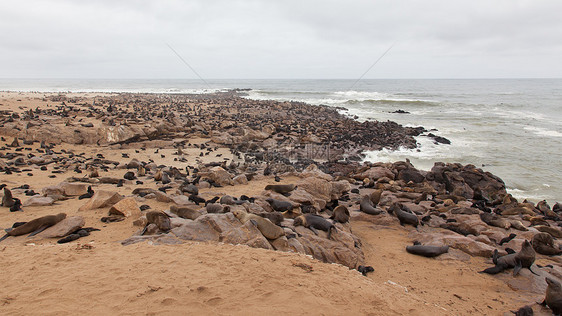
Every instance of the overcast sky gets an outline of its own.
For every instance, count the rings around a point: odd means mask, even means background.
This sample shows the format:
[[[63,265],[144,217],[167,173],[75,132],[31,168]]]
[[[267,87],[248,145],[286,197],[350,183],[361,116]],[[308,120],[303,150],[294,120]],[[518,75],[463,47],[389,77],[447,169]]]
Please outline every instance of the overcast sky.
[[[171,45],[203,78],[357,78],[394,43],[392,48],[364,78],[463,78],[562,77],[562,1],[533,0],[375,1],[344,0],[332,1],[283,0],[279,1],[238,0],[148,1],[14,1],[0,0],[0,78],[197,78],[165,44]]]

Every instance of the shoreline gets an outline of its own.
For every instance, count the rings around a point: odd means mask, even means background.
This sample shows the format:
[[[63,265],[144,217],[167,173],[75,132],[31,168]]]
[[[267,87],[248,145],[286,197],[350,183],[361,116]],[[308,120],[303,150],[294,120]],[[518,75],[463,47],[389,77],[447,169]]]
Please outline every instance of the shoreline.
[[[83,94],[60,97],[56,94],[45,98],[25,97],[0,101],[1,166],[3,179],[15,197],[22,199],[24,212],[10,212],[3,206],[0,224],[5,229],[15,222],[64,211],[70,216],[84,218],[83,228],[90,226],[102,229],[65,246],[56,244],[56,238],[9,237],[0,246],[22,264],[8,264],[12,274],[21,276],[40,257],[56,252],[65,259],[55,262],[47,260],[44,273],[53,273],[89,256],[101,265],[97,273],[112,275],[117,268],[103,260],[112,257],[127,267],[126,249],[133,249],[153,261],[163,255],[157,267],[167,271],[176,249],[183,249],[195,256],[207,254],[205,262],[197,263],[221,269],[211,261],[217,257],[247,272],[238,254],[240,248],[220,244],[241,244],[278,251],[256,252],[248,247],[249,253],[261,263],[252,268],[267,269],[267,262],[287,259],[291,267],[274,265],[289,280],[282,284],[269,284],[286,298],[302,302],[314,297],[303,293],[297,298],[282,290],[305,280],[307,292],[333,303],[334,295],[316,291],[324,278],[350,280],[339,284],[344,303],[358,308],[344,309],[330,303],[334,311],[364,314],[386,308],[389,313],[435,313],[439,314],[477,312],[502,313],[544,298],[544,276],[557,277],[562,269],[556,257],[537,255],[542,278],[525,271],[516,279],[507,273],[493,277],[476,273],[489,265],[493,249],[519,248],[523,240],[531,240],[538,231],[529,212],[554,226],[555,222],[541,206],[515,201],[505,193],[504,181],[471,165],[444,164],[427,171],[417,169],[407,162],[361,164],[354,158],[367,140],[377,146],[394,146],[398,143],[412,144],[411,134],[418,131],[389,123],[360,123],[336,114],[336,109],[293,102],[249,100],[227,95],[207,96],[112,94],[93,98]],[[303,214],[310,212],[328,218],[339,204],[347,207],[350,214],[349,222],[335,223],[336,231],[334,239],[321,230],[317,233],[296,224],[290,214],[280,219],[287,237],[268,240],[253,225],[240,223],[230,212],[215,214],[188,199],[193,186],[198,187],[198,196],[206,201],[227,196],[236,198],[230,209],[270,216],[276,212],[266,200],[270,198],[290,203]],[[205,303],[197,306],[203,311],[227,311],[235,304],[231,299],[242,299],[219,294],[221,289],[232,289],[228,282],[236,282],[249,291],[259,279],[239,280],[231,271],[212,283],[188,285],[199,297],[171,290],[180,284],[157,280],[137,269],[139,276],[152,280],[142,296],[155,292],[167,294],[151,302],[151,308],[170,312],[183,295]],[[108,191],[134,205],[119,221],[102,223],[100,219],[108,215],[110,205],[85,210],[88,200],[80,200],[60,185],[80,191],[91,185],[95,191]],[[364,264],[374,266],[375,272],[367,277],[359,298],[375,300],[370,310],[360,308],[363,303],[343,293],[357,291],[356,270],[326,271],[323,262],[335,263],[353,270]],[[44,283],[37,289],[10,287],[10,294],[3,293],[6,307],[24,311],[23,298],[38,291],[65,287],[42,278]],[[436,260],[417,257],[404,252],[404,247],[415,240],[428,244],[448,244],[452,250]],[[143,226],[142,219],[150,210],[165,211],[172,217],[172,230],[166,234],[156,225],[148,236],[138,236]],[[396,217],[387,212],[396,202],[413,211],[424,226],[400,226]],[[330,148],[328,162],[315,163],[313,148],[302,144],[322,144],[324,140],[350,148]],[[359,200],[381,190],[376,206],[381,214],[373,215],[359,210]],[[488,207],[511,224],[508,228],[494,226],[479,219]],[[286,196],[263,189],[269,184],[297,184],[297,189]],[[181,218],[169,211],[172,205],[184,206],[199,212],[196,219]],[[30,190],[53,200],[51,204],[42,206],[25,205],[33,196]],[[259,293],[247,299],[251,311],[266,311]],[[431,280],[436,268],[449,278],[462,280],[460,285],[442,280]],[[389,286],[405,305],[399,308],[384,292]],[[135,295],[137,288],[119,278],[116,282],[127,293]],[[127,310],[133,306],[117,298],[114,312]],[[518,237],[502,246],[497,243],[510,232]],[[316,260],[302,262],[296,253],[308,254]],[[111,286],[106,282],[91,284],[96,290]],[[362,130],[385,139],[363,138]],[[70,304],[70,292],[63,290],[61,299]],[[229,252],[213,254],[217,243]],[[157,243],[169,250],[150,250]],[[203,218],[214,223],[211,228],[204,226]],[[303,303],[297,313],[310,312]],[[366,294],[369,290],[379,294],[376,299]],[[57,290],[42,295],[52,299]],[[150,209],[141,211],[139,205],[148,205]],[[98,301],[108,298],[96,293]],[[200,229],[200,235],[193,235],[193,229]]]

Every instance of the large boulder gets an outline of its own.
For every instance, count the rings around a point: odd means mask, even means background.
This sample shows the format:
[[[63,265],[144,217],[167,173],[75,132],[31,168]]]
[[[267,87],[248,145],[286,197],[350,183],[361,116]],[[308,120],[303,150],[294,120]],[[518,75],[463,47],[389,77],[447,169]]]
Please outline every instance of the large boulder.
[[[201,177],[205,177],[222,186],[228,185],[232,185],[233,184],[232,177],[226,170],[219,166],[217,166],[210,169],[209,172],[207,172],[199,173],[203,176]]]
[[[110,191],[97,190],[93,196],[83,205],[79,209],[79,211],[83,211],[111,206],[123,199],[123,198],[119,193]]]
[[[47,196],[43,196],[35,195],[37,196],[33,196],[26,200],[23,204],[24,207],[35,206],[47,206],[51,205],[56,201],[52,198]]]
[[[141,211],[137,204],[135,198],[129,197],[118,202],[112,206],[109,210],[109,215],[118,215],[128,217],[132,216],[135,217],[140,217]]]
[[[79,183],[75,182],[71,183],[67,182],[63,182],[58,185],[66,196],[79,196],[84,194],[87,193],[88,188],[89,184],[85,183]]]
[[[364,180],[362,179],[368,178],[375,181],[379,179],[380,178],[386,177],[390,179],[394,179],[395,177],[394,173],[389,169],[385,167],[378,166],[376,167],[372,167],[369,169],[353,176],[355,180]]]

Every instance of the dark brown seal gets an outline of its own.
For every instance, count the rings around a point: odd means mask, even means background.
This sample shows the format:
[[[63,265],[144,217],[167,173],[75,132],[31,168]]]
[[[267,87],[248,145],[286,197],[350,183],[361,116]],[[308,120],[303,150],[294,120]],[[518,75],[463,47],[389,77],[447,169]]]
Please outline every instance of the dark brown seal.
[[[224,205],[216,203],[209,203],[205,208],[208,214],[209,213],[226,213],[230,212],[230,206],[228,205]]]
[[[12,193],[8,188],[4,187],[4,195],[2,198],[2,206],[6,207],[10,207],[14,205],[15,202],[13,198]]]
[[[171,228],[171,224],[169,216],[165,213],[160,211],[150,211],[146,213],[147,222],[147,226],[151,224],[155,224],[161,232],[167,232],[172,229]],[[141,233],[142,236],[146,230],[146,227],[145,228]]]
[[[413,244],[415,245],[407,246],[405,250],[409,253],[426,257],[435,257],[448,252],[449,248],[450,247],[446,245],[442,246],[422,245],[419,245]]]
[[[332,223],[321,216],[312,214],[304,214],[294,219],[293,226],[303,226],[310,229],[318,236],[317,228],[318,229],[328,232],[328,239],[331,239],[332,230],[336,230],[336,227]]]
[[[364,195],[366,196],[363,196],[360,202],[360,211],[361,211],[367,214],[374,215],[378,215],[382,213],[382,210],[375,207],[369,195]]]
[[[558,255],[562,254],[562,250],[554,246],[554,241],[553,237],[549,234],[544,232],[541,232],[534,235],[531,243],[535,251],[540,254],[547,255]]]
[[[419,220],[417,216],[412,212],[408,212],[402,209],[408,209],[400,203],[396,202],[389,207],[388,212],[390,213],[394,213],[397,217],[399,220],[401,225],[404,226],[404,224],[409,224],[417,228],[419,224]]]
[[[36,235],[47,228],[56,224],[66,218],[66,213],[60,213],[56,215],[50,215],[37,218],[30,221],[24,224],[12,229],[3,237],[0,240],[1,241],[10,236],[18,236],[26,234],[31,233],[30,236]]]
[[[498,253],[497,248],[494,252],[493,259],[495,266],[484,270],[480,272],[491,274],[496,274],[510,268],[514,268],[513,275],[516,276],[522,268],[526,268],[530,270],[533,274],[537,274],[530,269],[535,260],[536,254],[534,250],[529,241],[525,240],[522,246],[521,251],[516,253],[510,254],[500,257],[498,257]]]
[[[561,284],[557,281],[553,279],[546,277],[545,279],[547,283],[547,287],[544,300],[540,305],[547,305],[552,311],[554,315],[560,315],[562,312],[562,288]]]
[[[350,217],[350,213],[346,206],[342,206],[344,205],[340,205],[335,208],[331,217],[329,217],[335,221],[342,223],[346,223],[349,222]]]
[[[273,191],[280,194],[286,195],[293,191],[297,186],[294,184],[275,184],[271,185],[267,185],[264,190],[268,190]]]

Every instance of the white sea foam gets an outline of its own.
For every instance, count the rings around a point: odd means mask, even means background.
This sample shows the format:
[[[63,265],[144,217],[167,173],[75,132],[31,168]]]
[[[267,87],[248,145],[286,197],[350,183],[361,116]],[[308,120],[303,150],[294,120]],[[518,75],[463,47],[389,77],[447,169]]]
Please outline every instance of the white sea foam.
[[[524,129],[532,132],[539,136],[556,137],[562,137],[562,133],[557,131],[545,129],[545,128],[538,127],[532,126],[525,126]]]

